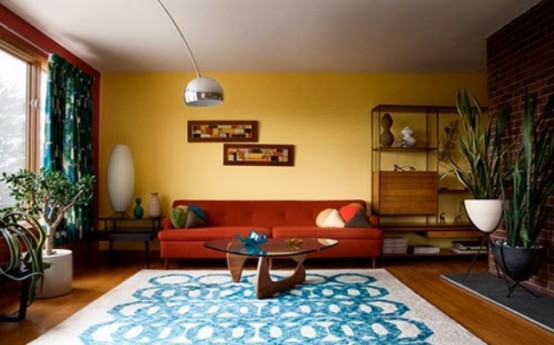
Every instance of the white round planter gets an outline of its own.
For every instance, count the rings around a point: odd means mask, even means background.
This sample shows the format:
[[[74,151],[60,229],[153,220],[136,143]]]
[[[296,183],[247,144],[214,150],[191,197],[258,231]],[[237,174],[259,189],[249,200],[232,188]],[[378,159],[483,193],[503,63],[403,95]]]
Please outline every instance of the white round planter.
[[[500,222],[502,215],[502,200],[498,199],[470,199],[468,200],[464,200],[464,205],[468,216],[472,223],[481,231],[487,233],[491,233],[496,230]]]
[[[63,249],[55,249],[53,255],[43,255],[43,261],[50,264],[50,266],[44,270],[43,283],[39,282],[36,288],[36,294],[37,298],[49,298],[64,295],[72,291],[73,273],[73,259],[71,250]]]

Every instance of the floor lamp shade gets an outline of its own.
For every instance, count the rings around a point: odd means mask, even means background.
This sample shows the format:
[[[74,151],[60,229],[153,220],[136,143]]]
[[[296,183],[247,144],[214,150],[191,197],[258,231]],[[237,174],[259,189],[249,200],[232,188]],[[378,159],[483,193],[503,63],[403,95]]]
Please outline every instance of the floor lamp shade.
[[[112,149],[108,163],[107,182],[108,194],[112,207],[115,212],[126,212],[130,207],[134,191],[134,180],[135,176],[134,169],[134,164],[130,149],[127,145],[116,145]]]

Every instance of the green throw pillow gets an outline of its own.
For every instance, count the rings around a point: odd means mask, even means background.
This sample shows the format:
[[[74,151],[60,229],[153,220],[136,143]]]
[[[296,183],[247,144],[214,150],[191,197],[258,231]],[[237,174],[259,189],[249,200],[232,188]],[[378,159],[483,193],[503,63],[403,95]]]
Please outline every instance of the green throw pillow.
[[[179,207],[174,207],[170,212],[170,219],[172,224],[174,228],[178,229],[185,228],[187,223],[187,214],[183,208]]]

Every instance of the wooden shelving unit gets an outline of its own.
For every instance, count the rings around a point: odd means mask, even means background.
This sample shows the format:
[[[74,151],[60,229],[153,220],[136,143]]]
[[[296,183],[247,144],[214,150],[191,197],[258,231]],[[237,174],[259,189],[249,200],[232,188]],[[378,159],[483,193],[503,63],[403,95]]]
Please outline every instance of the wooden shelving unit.
[[[372,201],[373,213],[380,216],[382,223],[380,227],[385,231],[385,236],[404,236],[409,234],[418,235],[418,242],[442,240],[442,242],[457,239],[477,239],[483,235],[468,222],[460,203],[468,193],[451,175],[451,179],[444,186],[439,178],[450,166],[440,159],[444,159],[444,145],[442,136],[445,126],[451,122],[447,119],[456,118],[457,111],[455,107],[441,106],[397,105],[388,104],[375,106],[371,111],[372,131]],[[380,144],[380,138],[382,129],[381,120],[386,113],[390,114],[393,120],[392,132],[396,140],[389,148]],[[401,129],[406,126],[412,127],[417,141],[414,147],[400,147],[398,141]],[[454,253],[448,248],[441,248],[440,254],[390,254],[385,256],[444,256],[467,255]],[[448,213],[448,219],[442,218]],[[395,171],[399,166],[402,171]]]

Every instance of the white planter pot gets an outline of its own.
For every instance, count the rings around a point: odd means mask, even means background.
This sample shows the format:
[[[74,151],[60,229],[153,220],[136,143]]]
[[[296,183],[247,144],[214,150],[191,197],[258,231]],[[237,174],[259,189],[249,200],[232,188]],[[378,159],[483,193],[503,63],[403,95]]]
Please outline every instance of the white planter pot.
[[[464,200],[464,204],[468,217],[476,228],[485,233],[491,233],[496,230],[500,222],[502,215],[502,200],[498,199],[473,199],[469,200]]]
[[[68,293],[72,291],[73,273],[73,259],[71,250],[63,249],[55,249],[53,255],[43,255],[43,261],[50,264],[50,266],[44,270],[43,283],[39,282],[36,288],[36,294],[37,298],[48,298],[60,296]]]

